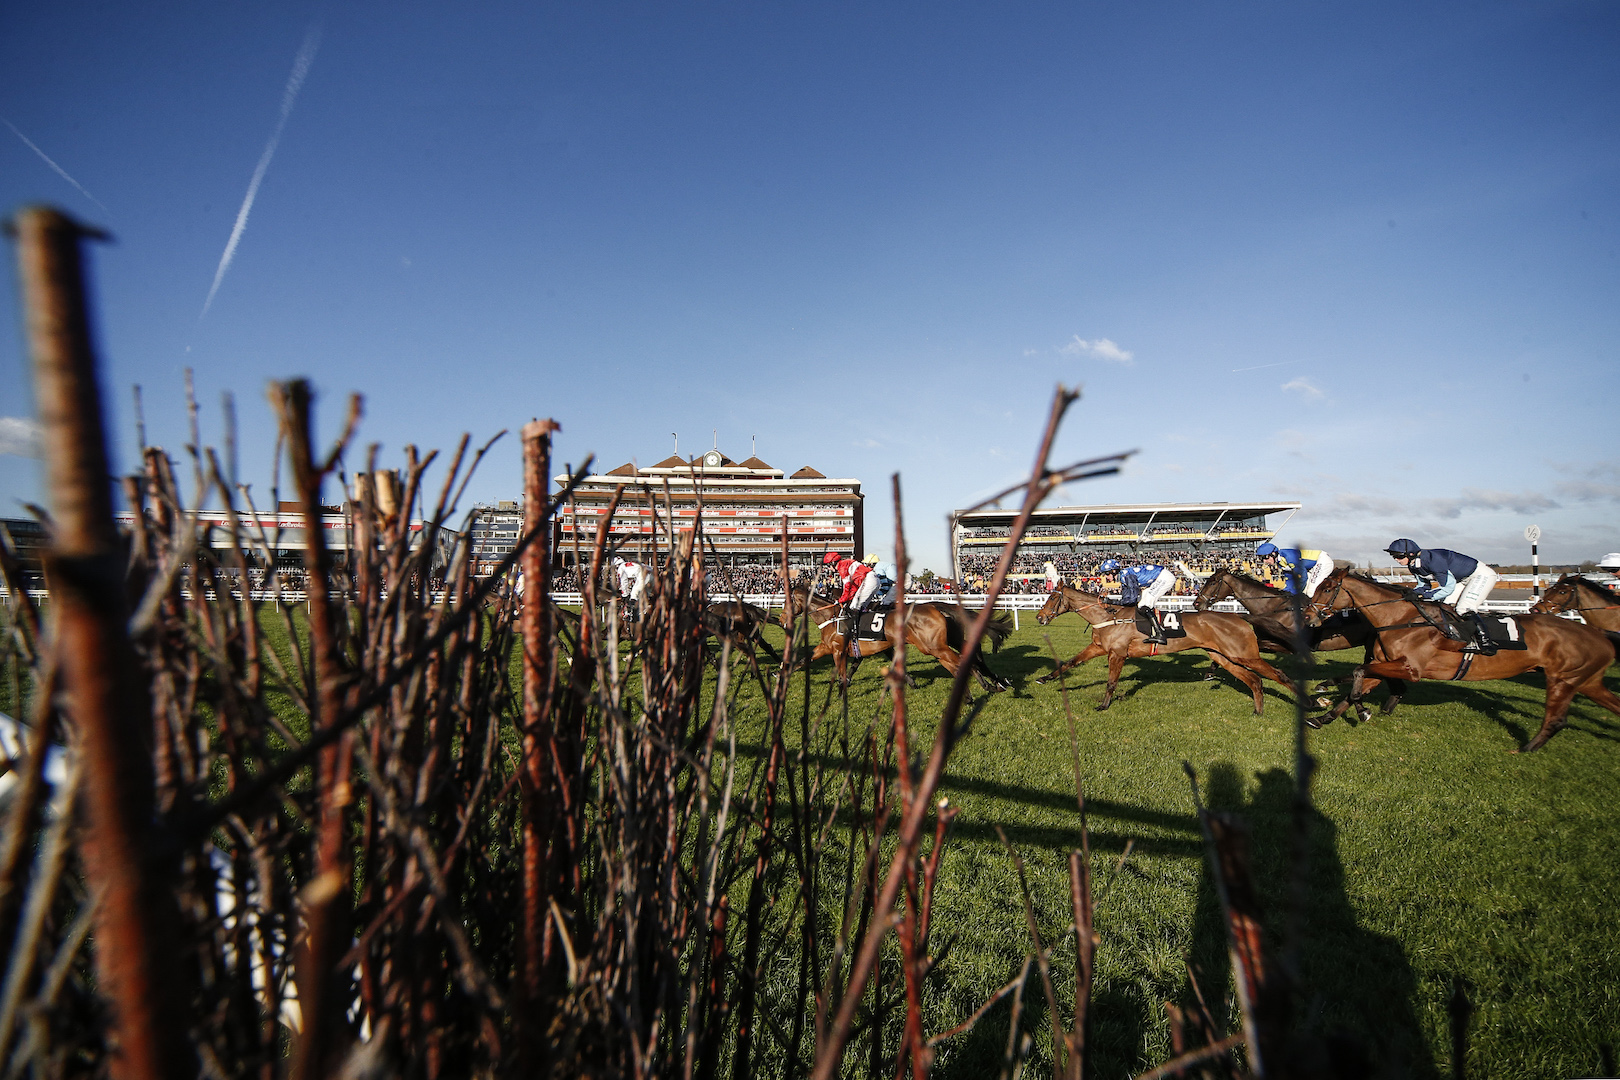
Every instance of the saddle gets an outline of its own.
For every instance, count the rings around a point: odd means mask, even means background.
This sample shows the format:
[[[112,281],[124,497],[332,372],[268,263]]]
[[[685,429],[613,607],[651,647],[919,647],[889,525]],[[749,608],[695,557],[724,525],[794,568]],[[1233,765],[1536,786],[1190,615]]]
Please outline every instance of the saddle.
[[[1475,612],[1459,618],[1459,622],[1471,622],[1481,628],[1498,651],[1527,651],[1528,645],[1523,639],[1522,629],[1515,617],[1479,613]],[[1463,652],[1478,652],[1480,647],[1472,641],[1474,636],[1471,632],[1467,635],[1470,642]]]
[[[1166,639],[1186,637],[1186,631],[1181,624],[1180,613],[1173,611],[1159,612],[1159,624]],[[1136,611],[1135,620],[1136,629],[1144,635],[1152,635],[1154,609],[1138,607]]]
[[[891,604],[871,607],[856,616],[856,639],[861,640],[877,641],[886,640],[888,619],[894,614],[895,605]]]

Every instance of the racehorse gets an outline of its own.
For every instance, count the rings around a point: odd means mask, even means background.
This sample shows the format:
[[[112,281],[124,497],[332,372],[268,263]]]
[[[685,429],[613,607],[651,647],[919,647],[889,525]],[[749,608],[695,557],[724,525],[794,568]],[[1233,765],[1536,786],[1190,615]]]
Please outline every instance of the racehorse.
[[[1620,596],[1579,574],[1566,574],[1550,587],[1540,600],[1531,607],[1531,613],[1579,612],[1587,624],[1602,630],[1609,638],[1620,659]]]
[[[1255,627],[1261,651],[1297,653],[1294,629],[1292,593],[1224,568],[1216,571],[1201,586],[1193,604],[1197,611],[1207,611],[1219,600],[1234,598],[1247,609],[1247,620]],[[1377,638],[1367,620],[1354,611],[1344,611],[1309,627],[1308,648],[1314,652],[1327,652],[1359,647],[1364,648],[1364,663],[1373,661],[1372,648]],[[1388,683],[1388,697],[1380,710],[1385,716],[1393,712],[1406,690],[1405,682],[1392,678]],[[1320,693],[1342,680],[1332,680],[1318,685],[1312,693]]]
[[[741,649],[750,643],[766,652],[773,660],[780,661],[781,655],[764,639],[761,628],[771,620],[767,611],[758,606],[735,600],[710,603],[702,616],[706,633],[723,642],[729,640],[733,651]]]
[[[961,663],[960,650],[965,642],[966,627],[953,606],[930,602],[905,606],[904,617],[906,643],[935,658],[954,677]],[[795,617],[807,614],[822,635],[807,664],[826,656],[833,656],[837,681],[846,688],[850,681],[848,640],[841,631],[838,616],[841,604],[835,599],[816,594],[805,583],[795,583],[791,590]],[[898,642],[900,609],[884,622],[885,640],[858,640],[856,660],[895,648]],[[1011,684],[988,667],[981,649],[975,652],[972,671],[987,691],[994,692],[1010,688]],[[985,638],[997,648],[1012,632],[1012,625],[1004,615],[990,619]],[[786,629],[791,630],[785,608],[778,621]]]
[[[1092,640],[1082,652],[1035,681],[1045,684],[1075,666],[1105,654],[1109,659],[1108,681],[1099,712],[1110,708],[1125,658],[1145,657],[1197,648],[1206,650],[1214,662],[1238,678],[1251,692],[1256,716],[1264,712],[1261,676],[1290,687],[1289,677],[1261,657],[1256,631],[1241,615],[1219,612],[1180,613],[1179,622],[1186,636],[1169,638],[1165,645],[1147,645],[1146,636],[1136,628],[1133,607],[1107,604],[1102,598],[1065,585],[1058,585],[1036,616],[1043,627],[1063,613],[1076,613],[1092,626]]]
[[[1493,655],[1464,653],[1465,643],[1448,637],[1405,591],[1344,570],[1334,570],[1319,587],[1310,607],[1319,614],[1356,608],[1373,624],[1378,637],[1373,662],[1357,666],[1349,694],[1321,722],[1330,722],[1385,678],[1481,681],[1508,678],[1539,667],[1544,670],[1547,685],[1544,721],[1538,733],[1522,748],[1525,753],[1539,749],[1564,726],[1572,698],[1579,693],[1620,716],[1620,698],[1603,686],[1602,677],[1615,652],[1600,630],[1547,614],[1517,616],[1526,650],[1500,650]]]

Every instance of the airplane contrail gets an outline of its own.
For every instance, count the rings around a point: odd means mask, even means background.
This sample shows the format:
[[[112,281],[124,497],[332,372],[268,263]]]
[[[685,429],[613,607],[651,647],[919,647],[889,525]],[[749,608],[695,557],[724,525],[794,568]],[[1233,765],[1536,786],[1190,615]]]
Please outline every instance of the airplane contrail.
[[[1285,361],[1273,363],[1239,368],[1230,370],[1234,373],[1271,368],[1278,366],[1284,366],[1296,363],[1300,361]]]
[[[0,117],[0,121],[4,123],[20,140],[37,154],[47,165],[88,199],[110,215],[111,211],[51,158],[38,146],[26,136],[8,119]]]
[[[320,43],[321,30],[318,24],[309,29],[297,55],[284,92],[279,119],[255,169],[198,320],[205,317],[230,266],[243,233],[259,187],[267,171],[292,110]]]

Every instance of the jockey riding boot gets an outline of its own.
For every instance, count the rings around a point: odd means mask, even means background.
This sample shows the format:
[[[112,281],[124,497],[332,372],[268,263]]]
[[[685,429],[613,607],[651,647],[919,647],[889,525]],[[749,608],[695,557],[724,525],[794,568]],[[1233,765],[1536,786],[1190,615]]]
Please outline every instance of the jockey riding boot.
[[[1473,646],[1480,655],[1494,655],[1498,650],[1496,644],[1491,640],[1481,619],[1477,615],[1472,617],[1474,636]]]
[[[1150,630],[1145,640],[1149,644],[1163,645],[1167,643],[1156,609],[1149,608],[1147,613],[1150,626]]]

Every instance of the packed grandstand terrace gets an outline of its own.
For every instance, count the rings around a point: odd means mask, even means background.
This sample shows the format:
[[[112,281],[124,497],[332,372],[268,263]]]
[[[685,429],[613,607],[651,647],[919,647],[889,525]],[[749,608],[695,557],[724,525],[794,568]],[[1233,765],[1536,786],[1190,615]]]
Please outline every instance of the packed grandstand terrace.
[[[1003,593],[1030,594],[1046,592],[1045,565],[1050,560],[1065,583],[1093,590],[1115,585],[1117,576],[1100,574],[1096,567],[1107,558],[1122,558],[1121,554],[1100,551],[1077,554],[1018,553]],[[1187,551],[1149,549],[1130,554],[1128,563],[1154,563],[1180,569],[1183,565],[1201,578],[1221,567],[1260,577],[1262,569],[1250,550],[1212,550],[1190,555]],[[782,593],[780,569],[756,565],[712,568],[706,572],[706,590],[712,594],[764,595]],[[960,583],[948,578],[914,579],[907,585],[911,591],[959,592],[965,596],[985,593],[1000,554],[977,554],[962,557]],[[582,579],[570,568],[554,572],[551,585],[553,592],[580,592]],[[1195,586],[1179,574],[1176,594],[1195,592]],[[820,573],[817,585],[829,585],[831,577]],[[610,588],[605,578],[601,588]]]

